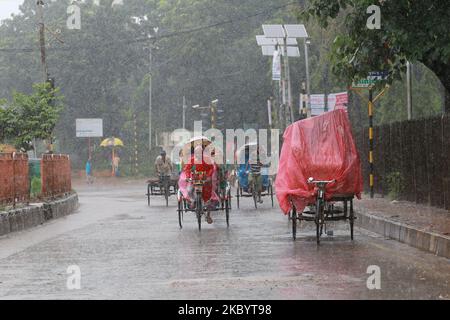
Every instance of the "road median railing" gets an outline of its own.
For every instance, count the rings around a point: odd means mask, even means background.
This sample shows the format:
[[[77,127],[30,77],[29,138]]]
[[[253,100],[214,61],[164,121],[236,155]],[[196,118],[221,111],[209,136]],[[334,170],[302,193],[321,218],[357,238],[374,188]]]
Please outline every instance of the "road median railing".
[[[11,206],[15,207],[17,203],[29,203],[31,190],[30,185],[30,181],[29,160],[27,154],[17,153],[0,153],[0,206]],[[71,170],[70,159],[68,155],[45,154],[40,161],[40,166],[41,190],[37,197],[41,199],[46,199],[61,196],[70,193],[72,189],[71,182]]]
[[[28,157],[26,154],[18,153],[0,153],[0,205],[16,205],[16,203],[28,203],[30,198],[28,171]]]
[[[41,163],[42,194],[43,197],[53,197],[62,195],[71,192],[71,170],[70,159],[68,155],[45,154],[42,158]]]

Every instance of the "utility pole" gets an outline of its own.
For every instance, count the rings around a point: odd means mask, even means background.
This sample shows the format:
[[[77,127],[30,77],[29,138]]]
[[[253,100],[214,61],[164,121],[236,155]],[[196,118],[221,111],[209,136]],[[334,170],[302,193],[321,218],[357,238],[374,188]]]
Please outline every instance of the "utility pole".
[[[407,112],[408,120],[411,120],[413,116],[412,103],[412,79],[411,75],[412,71],[412,65],[408,60],[407,63]]]
[[[287,101],[289,112],[286,108],[286,112],[289,114],[286,116],[286,128],[289,124],[289,121],[287,121],[288,116],[289,116],[291,120],[290,123],[294,123],[294,112],[292,106],[292,99],[291,80],[290,75],[289,60],[287,46],[287,34],[284,38],[284,51],[285,57],[284,55],[285,61],[285,78],[287,82]]]
[[[183,96],[183,104],[182,109],[183,107],[182,120],[182,124],[184,130],[186,127],[186,110],[187,108],[185,96]]]
[[[284,132],[285,128],[284,114],[285,98],[285,84],[283,76],[283,65],[281,65],[280,68],[282,76],[280,77],[280,81],[278,81],[279,85],[279,105],[278,114],[279,118],[278,120],[280,127],[281,132]],[[278,47],[278,51],[279,49],[281,55],[281,49],[282,48]],[[282,61],[281,57],[279,61]]]
[[[138,176],[139,172],[138,163],[138,145],[137,126],[137,118],[136,113],[135,111],[133,115],[134,129],[134,138],[135,156],[135,166],[134,170],[135,172],[135,176]]]
[[[37,0],[37,12],[39,27],[39,38],[41,57],[41,61],[43,72],[43,81],[46,82],[47,80],[48,74],[48,70],[46,60],[46,56],[45,35],[45,28],[43,16],[43,11],[44,1],[42,0]]]
[[[374,155],[373,157],[374,151],[374,131],[373,124],[374,126],[373,117],[374,108],[373,103],[373,92],[371,88],[369,91],[368,116],[369,114],[369,172],[369,178],[370,196],[372,200],[374,197]]]
[[[273,99],[271,96],[267,101],[268,120],[268,124],[269,128],[272,128],[272,103]]]
[[[211,128],[214,129],[216,128],[217,110],[217,106],[218,100],[213,100],[210,105],[211,117]]]
[[[149,152],[151,152],[152,148],[152,47],[150,44],[149,49]]]
[[[307,116],[308,118],[311,117],[311,113],[310,92],[310,81],[309,64],[309,60],[308,47],[310,40],[305,38],[304,40],[305,58],[306,81],[307,97]]]
[[[307,118],[307,101],[306,88],[306,84],[303,80],[300,90],[301,94],[301,98],[299,99],[301,104],[300,107],[300,119],[304,119]]]

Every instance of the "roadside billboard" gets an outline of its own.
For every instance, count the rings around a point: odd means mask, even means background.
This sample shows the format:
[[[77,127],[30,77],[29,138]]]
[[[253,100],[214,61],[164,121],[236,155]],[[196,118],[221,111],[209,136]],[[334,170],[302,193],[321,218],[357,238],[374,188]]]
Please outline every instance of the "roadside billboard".
[[[76,138],[80,138],[103,137],[103,120],[101,119],[76,119]]]

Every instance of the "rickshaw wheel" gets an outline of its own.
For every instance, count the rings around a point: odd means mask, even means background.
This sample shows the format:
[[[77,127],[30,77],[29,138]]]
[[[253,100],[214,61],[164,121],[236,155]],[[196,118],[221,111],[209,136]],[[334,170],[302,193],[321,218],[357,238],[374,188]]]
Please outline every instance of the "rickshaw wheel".
[[[237,206],[238,210],[240,207],[240,203],[239,198],[240,200],[240,194],[239,194],[241,189],[239,180],[238,183],[236,196],[237,202]]]
[[[170,206],[169,205],[169,195],[170,189],[168,188],[170,188],[167,184],[165,187],[164,185],[165,193],[166,207]]]
[[[201,221],[203,208],[202,203],[201,195],[197,195],[196,204],[196,212],[198,223],[199,231],[201,231]]]
[[[296,240],[297,222],[297,214],[296,209],[297,208],[293,207],[291,215],[292,225],[292,232],[293,240]]]
[[[230,205],[230,201],[228,198],[225,202],[225,206],[226,218],[227,227],[229,227],[229,221]]]
[[[182,218],[183,208],[182,201],[178,201],[178,217],[180,229],[182,229]]]
[[[349,221],[350,219],[350,225],[351,239],[353,242],[354,238],[354,217],[353,204],[353,200],[350,200],[350,216]]]
[[[273,186],[271,181],[270,184],[270,192],[271,198],[272,208],[274,207],[274,203],[273,192]]]
[[[322,224],[323,222],[323,204],[321,200],[322,199],[317,199],[316,206],[315,222],[316,224],[316,236],[317,244],[320,244],[320,240]]]
[[[252,187],[252,194],[254,202],[255,209],[258,209],[257,204],[257,196],[256,183],[251,183],[253,184]]]

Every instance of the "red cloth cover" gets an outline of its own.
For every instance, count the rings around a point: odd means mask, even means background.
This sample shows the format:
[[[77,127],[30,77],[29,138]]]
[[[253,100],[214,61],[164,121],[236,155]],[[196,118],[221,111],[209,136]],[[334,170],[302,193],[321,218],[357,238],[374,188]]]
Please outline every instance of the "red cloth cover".
[[[346,110],[339,109],[319,116],[296,122],[287,128],[284,135],[284,142],[282,148],[277,176],[275,181],[276,193],[281,209],[286,215],[291,210],[291,200],[296,207],[298,212],[302,212],[306,206],[315,203],[317,191],[315,185],[307,184],[307,179],[312,177],[316,180],[330,180],[337,179],[336,183],[328,184],[326,190],[326,199],[330,199],[333,195],[353,194],[360,198],[363,187],[363,182],[360,159],[353,137]]]

